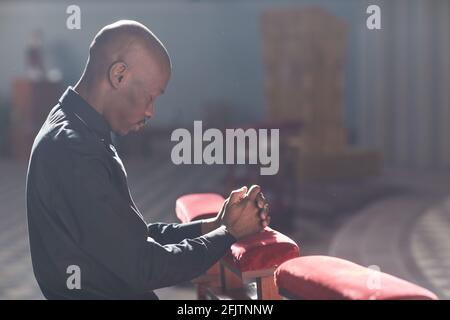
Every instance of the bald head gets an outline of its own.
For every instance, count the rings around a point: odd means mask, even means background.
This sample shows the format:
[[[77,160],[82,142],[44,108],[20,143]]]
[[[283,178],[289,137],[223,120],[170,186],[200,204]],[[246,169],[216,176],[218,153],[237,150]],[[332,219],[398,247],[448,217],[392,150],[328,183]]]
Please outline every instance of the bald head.
[[[144,58],[151,59],[165,67],[170,67],[170,60],[166,49],[159,39],[145,26],[139,22],[128,20],[121,20],[106,26],[99,31],[91,43],[89,51],[89,61],[88,65],[95,69],[104,68],[116,61],[124,61],[131,65],[139,62],[137,58]]]
[[[122,135],[132,130],[137,130],[142,127],[145,119],[153,116],[155,98],[163,93],[170,78],[171,68],[170,58],[162,42],[145,26],[139,22],[127,20],[121,20],[106,26],[99,31],[90,45],[88,61],[83,75],[75,89],[99,112],[103,115],[110,125],[112,130]]]

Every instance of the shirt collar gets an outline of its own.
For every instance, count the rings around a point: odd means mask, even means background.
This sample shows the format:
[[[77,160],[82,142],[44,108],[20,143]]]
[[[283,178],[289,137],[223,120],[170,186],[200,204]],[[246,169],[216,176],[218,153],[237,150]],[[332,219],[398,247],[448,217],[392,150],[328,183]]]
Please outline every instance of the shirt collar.
[[[92,130],[104,140],[109,143],[111,143],[111,130],[109,125],[103,116],[98,112],[85,100],[70,86],[69,86],[59,100],[62,108],[66,111],[70,111],[76,115],[88,128]]]

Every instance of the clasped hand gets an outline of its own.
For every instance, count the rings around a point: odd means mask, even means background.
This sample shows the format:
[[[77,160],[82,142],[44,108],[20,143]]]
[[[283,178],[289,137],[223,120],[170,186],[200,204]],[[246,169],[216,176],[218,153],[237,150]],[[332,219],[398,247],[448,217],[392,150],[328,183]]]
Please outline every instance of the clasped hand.
[[[246,186],[236,190],[233,190],[225,201],[220,211],[217,216],[218,223],[225,226],[230,233],[237,239],[259,232],[270,224],[269,206],[261,191],[260,185],[252,185],[249,190]]]

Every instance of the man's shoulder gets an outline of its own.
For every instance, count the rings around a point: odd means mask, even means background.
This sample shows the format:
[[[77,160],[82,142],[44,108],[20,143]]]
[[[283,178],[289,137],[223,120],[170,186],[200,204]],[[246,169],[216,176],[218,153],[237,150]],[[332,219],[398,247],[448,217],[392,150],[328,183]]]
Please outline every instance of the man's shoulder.
[[[40,158],[45,158],[50,157],[54,159],[58,159],[74,153],[82,154],[101,155],[101,149],[99,145],[82,125],[82,124],[67,115],[61,107],[57,104],[49,114],[40,131],[37,135],[32,150],[32,154],[39,154]]]

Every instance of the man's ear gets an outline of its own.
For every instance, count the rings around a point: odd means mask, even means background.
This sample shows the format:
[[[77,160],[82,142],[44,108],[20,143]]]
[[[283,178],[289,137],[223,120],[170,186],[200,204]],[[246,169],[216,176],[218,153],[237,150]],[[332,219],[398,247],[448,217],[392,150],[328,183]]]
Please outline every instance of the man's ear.
[[[117,61],[119,62],[115,62],[110,66],[109,71],[109,80],[111,84],[114,88],[119,88],[122,84],[124,80],[127,75],[128,69],[127,65],[123,62],[121,61]]]

